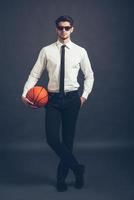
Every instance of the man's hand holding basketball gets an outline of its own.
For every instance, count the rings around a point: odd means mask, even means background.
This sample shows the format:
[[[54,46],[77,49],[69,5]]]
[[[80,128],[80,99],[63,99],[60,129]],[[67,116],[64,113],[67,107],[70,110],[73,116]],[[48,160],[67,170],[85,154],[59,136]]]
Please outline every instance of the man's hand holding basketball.
[[[25,97],[22,96],[22,101],[26,106],[30,106],[32,108],[36,108],[34,109],[38,108],[38,107],[34,105],[34,103],[29,100]]]

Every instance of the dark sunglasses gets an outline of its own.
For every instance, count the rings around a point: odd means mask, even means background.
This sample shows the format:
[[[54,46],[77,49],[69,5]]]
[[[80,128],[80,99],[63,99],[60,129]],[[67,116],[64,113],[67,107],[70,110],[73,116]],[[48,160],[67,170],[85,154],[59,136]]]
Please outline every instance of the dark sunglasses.
[[[67,32],[68,31],[73,27],[69,26],[58,26],[58,28],[57,26],[58,30],[63,31],[64,28]]]

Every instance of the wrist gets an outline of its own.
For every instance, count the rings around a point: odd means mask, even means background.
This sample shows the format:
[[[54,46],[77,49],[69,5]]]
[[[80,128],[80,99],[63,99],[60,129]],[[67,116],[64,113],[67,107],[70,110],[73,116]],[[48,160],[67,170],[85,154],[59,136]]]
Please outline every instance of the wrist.
[[[81,96],[82,101],[85,102],[87,99],[85,97]]]

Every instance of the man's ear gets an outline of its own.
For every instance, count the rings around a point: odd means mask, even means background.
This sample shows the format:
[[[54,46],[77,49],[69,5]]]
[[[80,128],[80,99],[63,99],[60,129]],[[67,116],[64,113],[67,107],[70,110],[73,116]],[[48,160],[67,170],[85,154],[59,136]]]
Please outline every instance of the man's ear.
[[[71,28],[71,34],[74,30],[74,27]]]

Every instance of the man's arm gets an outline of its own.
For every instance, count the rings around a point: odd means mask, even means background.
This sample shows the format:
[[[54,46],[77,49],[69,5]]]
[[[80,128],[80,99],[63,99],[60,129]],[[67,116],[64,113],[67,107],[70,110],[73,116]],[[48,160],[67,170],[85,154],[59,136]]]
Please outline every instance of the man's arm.
[[[25,97],[29,89],[30,89],[35,86],[35,85],[41,76],[42,73],[45,68],[46,64],[46,58],[44,48],[40,51],[40,52],[37,60],[34,66],[31,71],[27,81],[26,81],[23,92],[22,96]]]
[[[27,105],[33,106],[32,102],[30,102],[26,97],[26,93],[27,95],[28,90],[35,86],[35,85],[38,81],[41,76],[44,69],[45,69],[46,63],[46,58],[44,48],[40,51],[40,52],[37,60],[34,66],[31,71],[27,81],[26,82],[24,86],[23,92],[22,95],[22,101]]]
[[[90,61],[88,57],[88,55],[85,49],[83,49],[83,53],[81,61],[81,69],[84,75],[84,87],[83,92],[81,98],[82,105],[88,97],[88,96],[92,90],[94,81],[94,75],[93,70],[92,70]]]

